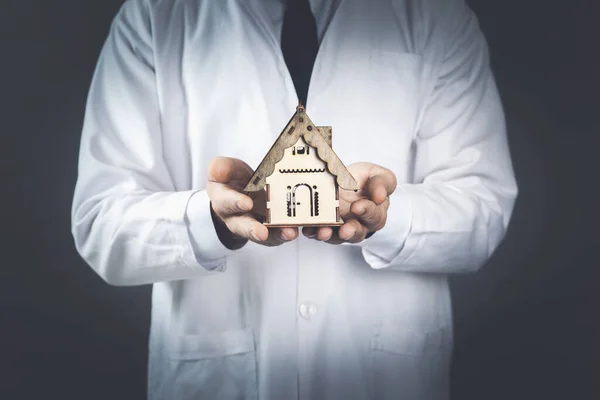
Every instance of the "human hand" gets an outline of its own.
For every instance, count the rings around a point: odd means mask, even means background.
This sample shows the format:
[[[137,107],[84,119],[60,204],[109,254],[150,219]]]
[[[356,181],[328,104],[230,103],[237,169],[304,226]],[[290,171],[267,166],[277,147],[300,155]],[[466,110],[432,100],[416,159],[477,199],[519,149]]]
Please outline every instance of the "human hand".
[[[339,244],[344,242],[355,243],[361,242],[371,232],[375,232],[383,228],[386,222],[389,205],[389,197],[396,189],[397,181],[393,172],[376,164],[360,162],[348,166],[348,170],[356,180],[360,189],[356,192],[340,189],[339,198],[340,215],[344,223],[341,227],[305,227],[302,231],[305,236],[333,244]]]
[[[207,174],[207,192],[211,202],[211,211],[218,236],[225,246],[231,249],[239,249],[249,240],[267,246],[276,246],[294,239],[298,236],[298,228],[268,228],[258,221],[264,216],[266,197],[264,191],[255,192],[248,195],[242,193],[245,186],[253,174],[253,170],[244,162],[236,158],[216,157],[210,164]]]

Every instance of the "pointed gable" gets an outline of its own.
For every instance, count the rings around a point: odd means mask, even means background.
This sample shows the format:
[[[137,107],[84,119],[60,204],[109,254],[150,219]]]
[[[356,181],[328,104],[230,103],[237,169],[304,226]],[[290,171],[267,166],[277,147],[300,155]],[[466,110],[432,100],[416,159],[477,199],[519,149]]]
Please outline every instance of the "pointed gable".
[[[331,147],[332,141],[332,128],[327,126],[321,127],[315,126],[307,115],[303,106],[299,105],[294,114],[254,173],[244,190],[248,192],[258,191],[264,188],[266,180],[274,171],[276,164],[283,159],[285,153],[285,149],[294,146],[300,137],[302,136],[308,145],[317,149],[317,156],[326,163],[328,171],[335,176],[338,186],[346,190],[359,190],[358,185],[350,173]]]

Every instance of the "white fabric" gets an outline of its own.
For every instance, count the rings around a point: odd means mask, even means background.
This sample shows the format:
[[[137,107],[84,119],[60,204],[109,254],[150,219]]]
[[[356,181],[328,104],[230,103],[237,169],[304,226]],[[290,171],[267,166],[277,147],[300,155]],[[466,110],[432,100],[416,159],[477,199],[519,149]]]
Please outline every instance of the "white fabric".
[[[343,162],[371,161],[393,170],[400,187],[392,196],[386,227],[359,245],[335,246],[302,238],[273,249],[250,243],[240,250],[230,252],[219,242],[211,221],[205,183],[207,165],[216,156],[238,157],[256,168],[297,106],[297,99],[279,47],[279,32],[261,0],[128,0],[115,19],[99,59],[91,87],[81,141],[79,171],[72,211],[72,231],[79,254],[110,285],[153,284],[152,318],[149,351],[149,399],[447,399],[452,338],[452,320],[447,274],[476,271],[490,256],[505,234],[517,192],[505,135],[503,112],[488,61],[487,48],[476,19],[462,0],[371,0],[342,0],[324,34],[310,85],[307,111],[314,123],[333,126],[333,147]]]

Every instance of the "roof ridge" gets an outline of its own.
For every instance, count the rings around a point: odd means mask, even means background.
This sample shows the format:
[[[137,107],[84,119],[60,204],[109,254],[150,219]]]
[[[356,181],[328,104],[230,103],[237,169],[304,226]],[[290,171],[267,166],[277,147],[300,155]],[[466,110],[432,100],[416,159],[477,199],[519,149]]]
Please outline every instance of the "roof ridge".
[[[358,185],[350,173],[334,151],[331,145],[331,127],[317,127],[306,113],[303,105],[299,103],[294,114],[284,128],[267,153],[252,176],[244,190],[248,192],[258,191],[264,188],[267,177],[273,174],[276,164],[283,159],[286,149],[294,145],[301,136],[310,145],[316,148],[318,157],[326,163],[328,171],[335,176],[338,184],[341,188],[348,190],[358,190]]]

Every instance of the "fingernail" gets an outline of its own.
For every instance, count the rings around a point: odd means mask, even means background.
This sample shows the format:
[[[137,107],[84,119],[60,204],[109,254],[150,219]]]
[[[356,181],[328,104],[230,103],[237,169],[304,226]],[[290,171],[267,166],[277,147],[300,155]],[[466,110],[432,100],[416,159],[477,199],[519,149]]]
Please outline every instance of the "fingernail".
[[[365,209],[363,208],[359,208],[356,210],[356,214],[358,215],[362,215],[365,211]]]
[[[261,241],[261,240],[257,235],[254,230],[251,230],[250,233],[250,235],[253,239],[257,241]]]

